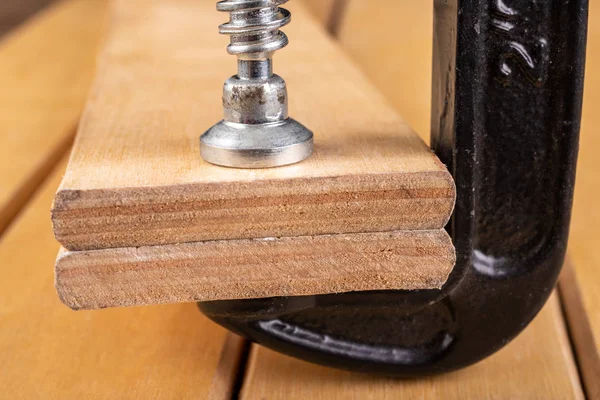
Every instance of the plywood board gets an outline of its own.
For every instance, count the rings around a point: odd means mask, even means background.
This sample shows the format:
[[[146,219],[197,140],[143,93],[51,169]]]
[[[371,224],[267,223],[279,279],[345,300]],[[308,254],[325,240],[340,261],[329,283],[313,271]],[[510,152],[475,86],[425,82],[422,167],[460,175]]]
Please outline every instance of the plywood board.
[[[72,0],[62,2],[41,12],[19,28],[2,37],[0,47],[0,233],[4,230],[71,145],[77,122],[80,116],[92,80],[98,49],[105,30],[107,5],[103,0]]]
[[[427,378],[407,380],[362,375],[323,367],[297,360],[256,345],[253,347],[241,396],[243,400],[260,399],[312,399],[316,400],[357,399],[420,399],[427,400],[444,399],[448,400],[481,399],[584,399],[562,317],[557,296],[553,296],[547,305],[526,331],[500,352],[473,366],[457,372]]]
[[[310,236],[306,237],[216,241],[174,245],[88,251],[62,252],[58,258],[56,268],[56,285],[62,301],[74,309],[88,309],[151,304],[325,294],[372,290],[404,290],[438,289],[445,283],[455,263],[454,249],[446,230],[431,231],[400,231],[388,233],[374,233]]]
[[[450,174],[412,130],[395,113],[300,4],[290,3],[295,20],[286,30],[291,39],[291,45],[275,56],[275,70],[288,80],[292,116],[314,130],[316,149],[312,158],[297,165],[265,170],[238,170],[209,165],[200,159],[198,137],[221,117],[221,85],[229,72],[234,73],[235,60],[225,53],[226,38],[219,37],[214,30],[228,16],[215,12],[213,3],[194,0],[164,1],[116,0],[110,36],[103,53],[99,74],[83,119],[67,172],[55,199],[53,218],[56,237],[67,249],[76,250],[170,244],[197,241],[443,228],[451,213],[456,195]]]

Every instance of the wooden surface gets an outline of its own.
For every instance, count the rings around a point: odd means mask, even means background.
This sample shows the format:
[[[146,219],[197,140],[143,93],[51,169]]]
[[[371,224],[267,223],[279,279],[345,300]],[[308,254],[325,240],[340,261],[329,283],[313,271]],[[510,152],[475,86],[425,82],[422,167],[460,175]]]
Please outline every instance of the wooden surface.
[[[354,291],[439,289],[443,286],[455,264],[455,251],[446,230],[432,231],[400,231],[388,233],[376,233],[310,236],[306,237],[215,241],[174,245],[88,251],[62,252],[58,258],[56,268],[56,285],[62,301],[73,309],[90,309],[125,306],[204,301],[341,293]]]
[[[227,332],[202,316],[194,304],[85,312],[72,312],[60,302],[54,289],[52,265],[58,248],[48,220],[48,210],[64,169],[63,162],[0,242],[0,360],[0,398],[11,399],[140,398],[164,398],[191,399],[206,398],[211,391],[219,393],[223,399],[228,398],[226,389],[231,390],[237,369],[235,365],[240,347],[235,338],[225,347]]]
[[[292,38],[291,45],[276,55],[276,71],[287,79],[290,95],[291,115],[315,131],[315,154],[307,161],[286,167],[258,170],[222,168],[206,163],[199,156],[198,136],[221,117],[221,87],[228,73],[235,73],[235,60],[224,52],[226,40],[213,32],[225,15],[215,12],[213,3],[193,0],[146,2],[142,0],[116,0],[111,33],[105,48],[97,81],[83,118],[67,172],[54,202],[53,217],[56,238],[69,250],[98,249],[212,240],[443,228],[451,213],[455,194],[450,175],[417,135],[400,119],[301,6],[290,3],[296,22],[285,28]]]
[[[101,0],[82,0],[66,2],[43,12],[25,25],[0,40],[0,145],[0,233],[4,230],[71,144],[74,133],[93,75],[96,55],[105,25],[106,3]]]
[[[32,15],[53,2],[55,0],[3,0],[0,4],[0,37],[4,34],[20,24]]]
[[[53,240],[48,222],[48,210],[53,188],[59,183],[58,169],[52,179],[0,239],[0,357],[0,398],[12,399],[27,398],[63,399],[78,398],[231,398],[238,394],[232,387],[232,378],[243,369],[239,359],[242,342],[199,315],[194,305],[159,306],[75,313],[60,304],[52,286],[52,265],[58,245]],[[308,398],[335,397],[342,394],[351,399],[388,398],[447,399],[541,399],[582,398],[574,374],[571,349],[564,335],[564,325],[554,297],[528,329],[511,344],[487,360],[463,371],[427,379],[399,381],[329,370],[279,356],[263,349],[261,359],[270,359],[275,364],[262,373],[254,367],[258,352],[253,351],[251,367],[244,386],[245,398],[292,399],[306,393]],[[570,245],[576,277],[583,295],[578,297],[567,279],[560,282],[572,334],[574,327],[585,327],[590,335],[579,349],[578,360],[586,383],[597,381],[598,374],[589,373],[586,380],[586,356],[594,352],[592,323],[586,325],[583,316],[598,321],[598,311],[592,307],[598,291],[597,256],[595,250],[599,237],[594,199],[598,187],[595,127],[600,120],[594,111],[600,84],[596,62],[600,53],[599,33],[596,26],[590,25],[590,46],[580,164]],[[35,30],[44,34],[35,39],[50,49],[55,33],[37,29],[52,14],[46,14],[33,24],[25,26],[19,35]],[[30,112],[14,113],[16,119],[32,119],[38,116],[33,102],[23,104]],[[571,317],[571,303],[564,293],[575,296],[584,311]],[[399,67],[398,72],[412,69],[415,63],[430,62],[419,53],[413,53],[411,65]],[[64,24],[55,24],[53,30],[61,30],[81,17],[73,12]],[[408,1],[398,1],[408,12],[420,3],[429,8],[429,3]],[[12,156],[12,147],[0,145],[0,158]],[[592,4],[590,21],[598,21],[600,9]],[[88,24],[97,23],[102,13],[93,13],[85,19]],[[421,114],[421,125],[428,122],[428,107]],[[413,77],[429,82],[428,71]],[[35,135],[42,142],[48,133],[41,129]],[[413,25],[424,25],[428,21],[413,18]],[[0,56],[0,70],[6,65],[7,58]],[[5,55],[3,46],[11,41],[0,42],[0,55]],[[596,398],[586,385],[590,400]],[[266,386],[278,391],[264,393]],[[38,160],[31,156],[29,160],[35,166]],[[376,67],[368,74],[378,74]],[[292,43],[302,39],[291,37]],[[67,1],[65,7],[77,2]]]
[[[318,21],[321,25],[327,28],[331,21],[336,1],[339,0],[301,0],[305,6],[309,11]],[[283,7],[289,7],[287,5]]]
[[[372,108],[360,115],[365,125],[354,133],[345,121],[367,100],[385,109],[385,104],[343,58],[331,51],[334,47],[302,10],[295,12],[296,34],[308,41],[295,47],[310,46],[323,63],[335,65],[335,77],[326,72],[313,78],[316,85],[340,83],[335,95],[355,104],[348,111],[343,107],[306,108],[307,114],[330,128],[317,133],[317,153],[311,160],[294,166],[268,170],[238,170],[216,167],[203,162],[192,144],[198,137],[185,137],[179,127],[188,123],[192,94],[220,79],[222,65],[205,66],[199,79],[193,69],[204,62],[205,53],[195,57],[188,55],[184,64],[162,48],[188,48],[197,37],[219,14],[208,10],[208,3],[184,0],[157,2],[134,14],[140,4],[123,1],[117,2],[97,84],[84,117],[70,165],[54,205],[53,215],[58,239],[75,248],[105,246],[110,249],[62,252],[56,264],[56,282],[62,300],[72,308],[83,309],[184,302],[324,294],[354,291],[402,289],[411,290],[441,288],[455,263],[454,249],[443,227],[452,210],[454,191],[448,174],[419,138],[387,109],[387,116]],[[160,116],[166,105],[160,94],[175,86],[181,87],[181,97],[169,111],[169,123],[154,126],[147,122]],[[214,34],[205,42],[205,52],[222,51]],[[159,75],[165,86],[152,85],[156,92],[145,88]],[[130,61],[132,56],[153,60],[153,65]],[[291,54],[288,63],[303,59],[302,51]],[[198,125],[214,122],[194,114]],[[151,154],[159,141],[165,154]],[[309,102],[310,90],[295,92]],[[174,161],[187,158],[189,171]],[[405,227],[432,231],[393,231]],[[194,241],[202,242],[155,245],[161,243]],[[246,236],[268,239],[234,239]],[[343,234],[305,236],[332,232]],[[348,79],[353,80],[352,86],[341,83]],[[148,244],[154,246],[115,248]],[[197,15],[206,20],[198,25]],[[148,43],[139,38],[156,38]],[[163,137],[175,132],[170,141]]]
[[[525,332],[503,350],[475,366],[456,372],[426,379],[402,380],[374,377],[336,370],[314,365],[285,356],[253,344],[241,397],[242,400],[259,399],[312,399],[316,400],[355,399],[443,399],[447,400],[480,399],[541,399],[584,399],[561,316],[560,307],[556,296],[552,296],[546,307]]]
[[[231,398],[244,342],[202,317],[194,304],[96,312],[72,312],[59,302],[54,286],[52,266],[58,248],[48,219],[51,202],[66,165],[66,157],[52,174],[51,159],[65,156],[78,112],[82,109],[86,90],[85,81],[91,81],[94,64],[94,49],[101,40],[105,18],[106,2],[92,0],[63,2],[28,23],[0,43],[0,81],[4,84],[0,97],[6,118],[0,118],[4,135],[0,136],[0,162],[2,166],[2,200],[0,212],[4,216],[13,203],[24,210],[0,238],[0,384],[1,399],[144,398]],[[17,190],[4,189],[26,186],[37,193],[31,202]],[[41,181],[51,173],[49,180],[40,187]]]
[[[580,357],[589,365],[584,376],[588,392],[593,392],[595,398],[600,399],[600,383],[598,379],[600,375],[600,254],[597,247],[600,242],[600,211],[597,200],[600,193],[600,159],[597,154],[600,147],[600,138],[598,134],[600,127],[600,116],[598,112],[600,105],[600,23],[600,3],[590,2],[589,30],[583,117],[574,204],[568,252],[575,274],[571,279],[561,280],[561,286],[565,294],[580,293],[581,297],[565,297],[567,310],[576,310],[575,314],[571,315],[572,329],[577,332],[580,340],[576,341]]]
[[[304,5],[317,19],[324,28],[333,36],[337,36],[340,28],[340,26],[345,17],[345,12],[348,0],[302,0]]]
[[[600,358],[597,346],[595,340],[595,334],[592,329],[590,321],[595,318],[593,313],[589,314],[584,303],[580,284],[577,280],[575,269],[570,259],[567,261],[562,271],[560,280],[559,289],[564,309],[566,321],[569,327],[572,344],[577,357],[581,377],[585,387],[586,393],[590,399],[600,399],[600,382],[597,378],[600,377]],[[590,279],[596,279],[593,275]]]
[[[425,141],[429,142],[430,130],[429,110],[431,106],[432,48],[433,18],[433,1],[421,0],[378,0],[374,1],[354,0],[347,0],[337,36],[341,46],[395,108]]]

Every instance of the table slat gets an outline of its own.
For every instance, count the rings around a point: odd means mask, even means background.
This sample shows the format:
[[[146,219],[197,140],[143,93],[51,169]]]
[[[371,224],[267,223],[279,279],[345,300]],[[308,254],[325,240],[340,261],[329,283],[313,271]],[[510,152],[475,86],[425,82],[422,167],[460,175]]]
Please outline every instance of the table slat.
[[[0,375],[1,397],[9,399],[24,398],[63,399],[87,398],[191,399],[206,398],[210,394],[223,399],[230,398],[237,373],[242,341],[203,316],[194,304],[106,310],[90,312],[70,310],[60,302],[54,287],[52,266],[59,246],[53,237],[48,212],[53,196],[62,176],[66,163],[64,159],[28,206],[7,232],[0,244]]]
[[[256,345],[252,349],[248,369],[241,396],[242,400],[265,399],[310,399],[314,400],[359,399],[419,399],[428,400],[443,399],[447,400],[482,399],[583,399],[583,395],[562,317],[558,297],[553,295],[546,306],[524,333],[495,355],[469,368],[452,373],[428,378],[408,380],[375,377],[331,369],[311,364],[288,357]]]
[[[58,4],[43,11],[26,23],[3,38],[0,45],[0,172],[0,233],[4,230],[48,174],[69,148],[93,75],[96,55],[106,24],[107,3],[102,0],[69,0]]]

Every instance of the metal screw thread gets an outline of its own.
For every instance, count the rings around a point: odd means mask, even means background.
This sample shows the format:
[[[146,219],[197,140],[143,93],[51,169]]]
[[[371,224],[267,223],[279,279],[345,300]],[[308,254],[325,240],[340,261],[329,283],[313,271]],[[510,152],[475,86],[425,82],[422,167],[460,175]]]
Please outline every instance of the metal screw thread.
[[[230,12],[230,21],[220,26],[218,31],[222,34],[230,35],[230,44],[227,49],[229,54],[236,55],[241,60],[266,60],[272,58],[272,53],[288,45],[288,38],[280,29],[291,21],[291,15],[289,11],[278,6],[285,3],[289,0],[225,0],[217,3],[217,11]]]

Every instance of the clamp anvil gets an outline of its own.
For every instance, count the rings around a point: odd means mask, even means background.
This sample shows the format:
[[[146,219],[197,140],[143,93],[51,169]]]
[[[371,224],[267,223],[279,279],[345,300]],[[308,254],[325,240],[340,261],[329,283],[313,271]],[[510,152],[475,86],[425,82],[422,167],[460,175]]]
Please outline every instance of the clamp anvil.
[[[348,293],[199,302],[200,309],[211,318],[231,330],[275,350],[310,361],[341,368],[401,376],[441,373],[469,365],[489,356],[517,335],[539,311],[553,288],[564,259],[573,189],[583,85],[587,15],[587,0],[563,2],[499,1],[492,4],[482,0],[436,1],[432,117],[432,148],[453,176],[457,192],[456,207],[447,228],[456,249],[457,263],[441,289],[359,291]],[[84,198],[100,192],[64,192],[54,215],[59,216]],[[316,154],[319,158],[319,127],[315,131]],[[127,208],[127,199],[120,198],[122,208]],[[300,168],[311,159],[296,165]]]

